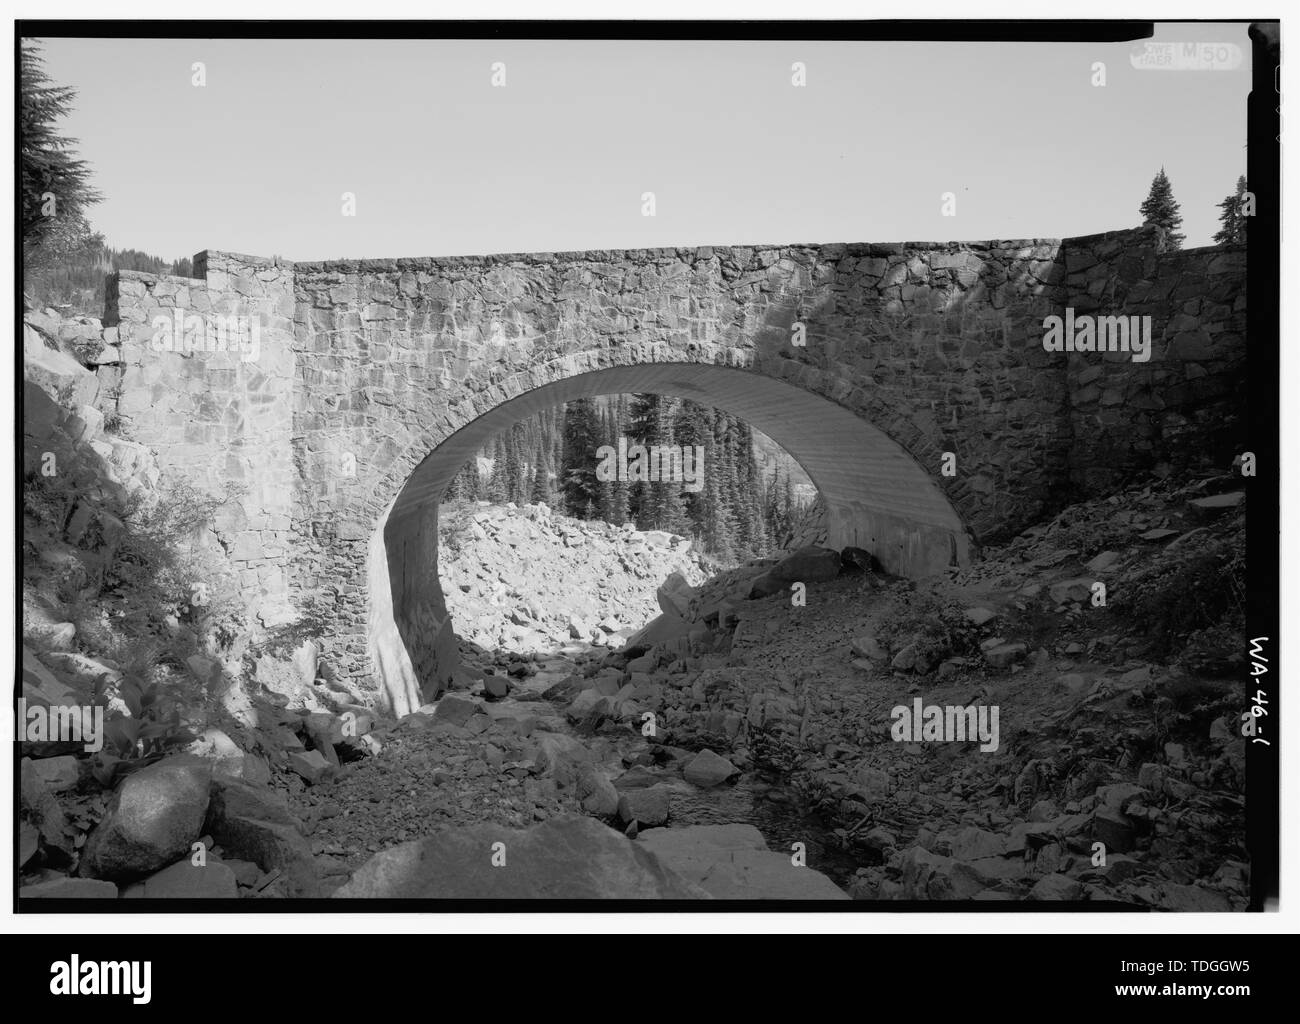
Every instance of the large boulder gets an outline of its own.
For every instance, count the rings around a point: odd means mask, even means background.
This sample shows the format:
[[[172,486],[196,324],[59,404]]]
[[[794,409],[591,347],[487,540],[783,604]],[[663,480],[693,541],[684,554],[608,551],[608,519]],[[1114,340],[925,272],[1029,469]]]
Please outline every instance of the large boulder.
[[[575,788],[575,795],[585,812],[595,817],[609,819],[616,814],[619,802],[620,794],[606,775],[599,769],[592,765],[582,765],[578,771]]]
[[[567,734],[546,732],[539,732],[534,735],[537,745],[534,758],[539,774],[545,777],[553,777],[562,784],[569,785],[578,777],[582,770],[594,760],[594,755],[580,740]]]
[[[693,627],[692,623],[686,619],[669,613],[664,613],[656,617],[628,638],[622,650],[626,654],[633,655],[659,645],[681,651],[689,648],[681,642],[688,639]]]
[[[24,362],[23,369],[25,380],[33,383],[65,409],[79,409],[83,406],[93,406],[99,391],[99,379],[96,374],[82,367],[72,355],[47,343],[40,333],[26,323],[24,329]]]
[[[464,727],[472,716],[480,710],[480,706],[477,702],[457,696],[448,695],[441,698],[438,702],[435,714],[435,719],[441,722],[447,722],[454,725]]]
[[[319,895],[319,879],[309,841],[301,833],[299,823],[289,810],[287,800],[278,792],[229,778],[218,776],[213,781],[211,805],[207,821],[207,830],[229,856],[255,863],[265,872],[281,872],[289,896],[314,897]]]
[[[93,878],[130,879],[159,870],[189,851],[192,843],[199,837],[208,808],[212,769],[211,762],[189,755],[180,755],[157,762],[127,776],[118,788],[107,813],[86,839],[79,873]]]
[[[408,842],[375,855],[355,872],[350,881],[334,893],[334,898],[457,899],[706,899],[708,894],[682,879],[649,851],[591,818],[567,814],[522,831],[489,824],[444,830],[420,840]]]
[[[681,573],[673,572],[658,588],[656,595],[659,606],[664,615],[679,619],[689,618],[691,601],[697,593]]]
[[[797,866],[790,855],[769,851],[760,832],[751,825],[729,824],[653,830],[640,834],[635,843],[654,854],[675,872],[717,899],[777,900],[784,899],[819,900],[845,900],[851,898],[823,874],[806,866]]]

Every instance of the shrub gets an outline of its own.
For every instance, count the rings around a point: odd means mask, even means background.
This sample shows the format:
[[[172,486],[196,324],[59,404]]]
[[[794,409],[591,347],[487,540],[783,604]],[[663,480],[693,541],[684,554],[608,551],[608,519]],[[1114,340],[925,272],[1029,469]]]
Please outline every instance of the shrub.
[[[332,594],[317,590],[297,595],[295,602],[298,613],[294,621],[267,629],[265,636],[250,648],[248,655],[255,659],[264,653],[279,658],[288,657],[306,641],[319,641],[331,629],[334,600]]]
[[[461,499],[454,499],[439,505],[438,519],[439,547],[451,556],[458,555],[463,546],[463,542],[470,528],[473,514],[478,511],[477,505],[472,501]]]
[[[950,656],[970,656],[978,653],[980,631],[966,616],[962,605],[927,591],[909,590],[898,595],[890,608],[876,624],[876,637],[892,654],[911,643],[915,643],[919,659],[932,666]]]
[[[184,624],[194,632],[200,644],[225,649],[247,630],[240,584],[228,562],[211,545],[208,530],[218,509],[230,496],[216,497],[198,491],[184,479],[164,478],[153,501],[136,502],[121,516],[127,529],[105,574],[104,591],[124,599],[118,614],[132,633],[168,629],[173,622]]]
[[[1226,627],[1244,614],[1246,581],[1243,531],[1238,527],[1225,535],[1211,536],[1200,546],[1181,545],[1173,551],[1166,550],[1148,567],[1136,574],[1117,595],[1111,608],[1138,627],[1161,655],[1182,647],[1190,635],[1216,627],[1228,620]],[[1203,638],[1203,642],[1215,642],[1215,633]]]
[[[1075,550],[1081,560],[1090,559],[1103,551],[1121,549],[1131,542],[1131,532],[1125,523],[1117,523],[1107,508],[1095,509],[1079,507],[1068,510],[1067,517],[1046,536],[1055,548]]]

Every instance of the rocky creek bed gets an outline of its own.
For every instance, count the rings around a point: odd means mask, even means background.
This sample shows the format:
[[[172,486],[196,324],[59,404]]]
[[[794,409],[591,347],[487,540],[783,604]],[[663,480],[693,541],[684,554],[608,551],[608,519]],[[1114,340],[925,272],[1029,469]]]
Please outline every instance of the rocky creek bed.
[[[636,733],[592,732],[542,696],[562,692],[566,681],[581,673],[582,661],[603,662],[607,656],[600,650],[580,652],[571,644],[570,653],[533,660],[503,658],[496,671],[524,666],[529,674],[512,684],[510,696],[497,699],[452,693],[422,713],[371,733],[383,746],[383,755],[345,766],[310,786],[291,784],[296,793],[291,802],[304,821],[326,877],[338,882],[381,850],[446,827],[489,823],[517,829],[575,813],[587,813],[632,836],[650,829],[742,825],[757,829],[766,848],[795,868],[796,844],[802,844],[804,862],[844,886],[859,864],[842,852],[827,827],[802,812],[790,786],[773,774],[720,769],[729,774],[707,784],[688,782],[685,774],[699,753],[648,741]]]
[[[464,567],[461,592],[480,604],[477,642],[465,642],[453,689],[397,721],[352,702],[304,652],[258,659],[245,685],[230,687],[187,749],[116,762],[44,742],[23,744],[20,895],[121,897],[702,898],[1120,902],[1135,909],[1236,910],[1246,904],[1244,743],[1234,727],[1247,646],[1231,616],[1244,508],[1227,475],[1185,483],[1160,480],[1099,502],[1070,508],[959,573],[918,583],[880,577],[862,553],[810,547],[693,583],[673,573],[653,593],[660,615],[638,632],[612,618],[568,623],[562,608],[518,609],[525,573],[502,580]],[[49,615],[26,623],[23,659],[25,697],[55,707],[91,683],[119,702],[124,672],[65,649],[82,628]],[[895,711],[922,705],[998,708],[997,742],[895,734]],[[537,523],[541,510],[486,511],[481,546],[504,534],[542,544],[576,531]],[[605,541],[610,559],[683,556],[679,538],[646,543],[623,531]],[[527,517],[534,530],[502,529],[501,517]],[[1111,605],[1094,604],[1095,582],[1107,583]],[[791,601],[790,582],[806,583],[806,602]],[[626,590],[627,618],[645,595]],[[213,673],[216,664],[191,660],[190,671]],[[587,573],[618,572],[597,559]]]

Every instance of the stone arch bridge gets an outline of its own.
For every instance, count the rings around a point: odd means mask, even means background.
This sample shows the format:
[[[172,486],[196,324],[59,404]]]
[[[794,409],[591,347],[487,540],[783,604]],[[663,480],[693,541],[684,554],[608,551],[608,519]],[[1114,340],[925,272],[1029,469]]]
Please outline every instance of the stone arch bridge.
[[[119,346],[98,370],[124,435],[155,449],[160,465],[225,498],[215,532],[262,627],[289,622],[309,607],[324,618],[323,653],[357,691],[401,714],[435,694],[454,668],[455,643],[437,578],[437,508],[440,495],[464,461],[493,434],[546,405],[612,392],[659,392],[725,408],[776,439],[803,465],[827,504],[830,544],[865,547],[891,572],[919,577],[976,558],[981,545],[1011,534],[1065,503],[1157,463],[1217,457],[1231,445],[1229,411],[1245,357],[1245,254],[1223,247],[1164,254],[1157,229],[1150,227],[1070,239],[949,243],[771,245],[303,263],[208,251],[195,257],[195,279],[122,272],[110,280],[107,322],[118,326]],[[1077,315],[1152,316],[1152,357],[1044,350],[1043,319],[1068,307]],[[955,475],[941,473],[944,452],[955,455]]]

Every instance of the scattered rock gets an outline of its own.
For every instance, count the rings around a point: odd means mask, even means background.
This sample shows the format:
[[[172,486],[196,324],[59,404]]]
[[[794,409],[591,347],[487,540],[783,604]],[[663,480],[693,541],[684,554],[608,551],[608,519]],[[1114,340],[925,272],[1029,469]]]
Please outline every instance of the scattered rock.
[[[881,646],[874,636],[867,636],[856,637],[852,642],[851,647],[852,651],[857,657],[867,659],[874,662],[880,662],[889,660],[888,653]]]
[[[1056,873],[1044,876],[1031,889],[1027,898],[1031,900],[1048,901],[1078,901],[1082,896],[1082,887],[1080,883],[1067,875]]]
[[[670,803],[667,791],[658,786],[645,789],[626,790],[622,792],[617,808],[617,813],[620,820],[626,823],[636,822],[643,828],[647,828],[664,825],[668,820],[670,812]]]
[[[1122,853],[1131,852],[1136,846],[1136,833],[1132,820],[1112,806],[1103,806],[1096,809],[1093,816],[1093,828],[1092,833],[1094,840],[1104,843],[1107,849]]]
[[[731,762],[708,749],[704,749],[685,767],[683,774],[687,782],[702,788],[710,788],[720,784],[737,774],[739,770]]]
[[[968,827],[958,834],[952,844],[952,856],[959,860],[974,860],[979,858],[1000,856],[1006,851],[1006,839],[998,834],[974,827]]]
[[[590,817],[566,815],[520,831],[487,824],[449,830],[378,853],[357,870],[346,884],[333,894],[337,898],[453,899],[708,899],[708,893],[684,880],[653,853]]]
[[[1192,510],[1205,516],[1215,516],[1236,508],[1244,504],[1246,496],[1244,491],[1235,491],[1192,500],[1187,503]]]
[[[918,644],[912,643],[903,647],[896,653],[891,662],[891,668],[896,671],[910,671],[916,668],[920,662]]]
[[[1086,563],[1086,568],[1092,573],[1101,573],[1108,569],[1118,561],[1120,557],[1119,553],[1114,551],[1104,551],[1097,555]]]
[[[983,652],[984,658],[989,667],[996,669],[1006,668],[1023,658],[1027,650],[1025,643],[1014,642],[1016,643],[1001,643]]]
[[[989,608],[981,606],[966,608],[964,613],[967,619],[975,626],[982,626],[996,617],[997,613]]]
[[[20,869],[28,864],[39,850],[40,833],[36,827],[27,821],[21,821],[19,830],[20,834],[19,855],[19,861],[18,865]]]
[[[576,737],[560,733],[543,732],[536,734],[537,748],[534,758],[539,773],[545,776],[552,776],[567,784],[577,778],[582,768],[593,760],[593,754],[583,742]]]
[[[256,863],[264,872],[281,871],[289,896],[313,897],[319,895],[319,881],[310,844],[299,830],[299,824],[290,812],[284,797],[270,790],[218,776],[213,781],[211,805],[206,825],[207,830],[228,855]]]
[[[750,824],[700,825],[683,828],[657,829],[641,834],[635,842],[651,852],[669,868],[716,899],[780,900],[785,899],[823,900],[842,900],[850,898],[826,876],[810,867],[795,865],[791,856],[768,851],[761,833]]]
[[[435,716],[437,720],[463,727],[479,709],[478,704],[470,700],[450,695],[445,695],[438,701]]]
[[[579,769],[575,785],[575,795],[586,813],[602,819],[613,818],[618,810],[621,795],[604,773],[594,766],[586,765]]]
[[[1083,603],[1090,599],[1094,580],[1088,577],[1064,580],[1050,585],[1049,590],[1049,596],[1053,603],[1059,605],[1071,603]]]
[[[314,749],[309,751],[289,753],[288,758],[289,766],[309,784],[316,784],[329,775],[332,770],[332,766],[319,750]]]
[[[1166,883],[1161,886],[1158,902],[1158,906],[1165,910],[1183,912],[1225,912],[1232,909],[1230,901],[1224,895],[1198,886]]]
[[[80,775],[78,759],[70,754],[62,756],[32,760],[31,770],[37,775],[51,792],[60,793],[77,787]]]
[[[855,775],[856,795],[866,803],[877,803],[888,798],[890,786],[890,778],[888,773],[883,770],[868,766],[860,766]]]
[[[117,886],[108,881],[86,878],[65,877],[58,878],[19,887],[19,899],[57,898],[74,899],[98,898],[116,899],[119,895]]]
[[[128,888],[122,895],[127,898],[166,899],[174,898],[195,899],[238,899],[238,890],[235,873],[224,862],[210,857],[203,866],[194,865],[188,857]]]

